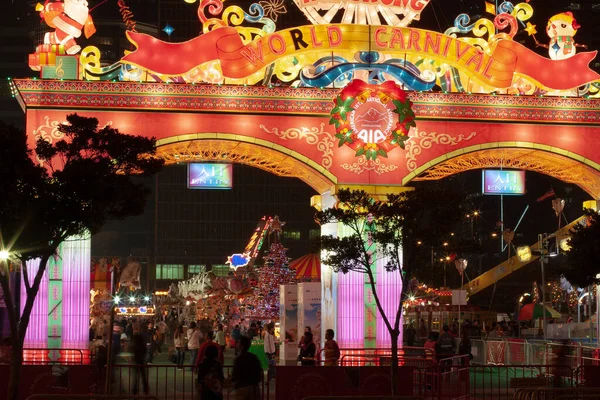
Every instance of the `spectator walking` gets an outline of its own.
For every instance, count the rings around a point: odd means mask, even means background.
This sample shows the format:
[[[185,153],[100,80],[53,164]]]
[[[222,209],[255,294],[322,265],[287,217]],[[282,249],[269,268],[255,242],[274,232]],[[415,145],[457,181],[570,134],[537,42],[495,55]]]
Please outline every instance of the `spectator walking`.
[[[412,347],[414,346],[416,337],[416,331],[414,327],[412,321],[406,328],[404,334],[405,342],[407,346]]]
[[[182,369],[184,364],[185,356],[185,346],[187,342],[187,339],[184,333],[184,327],[181,323],[176,329],[174,333],[174,343],[176,350],[176,364],[178,369]]]
[[[147,328],[141,331],[141,333],[144,338],[147,348],[146,352],[147,364],[152,364],[155,348],[155,335],[152,323],[148,323]]]
[[[234,386],[235,400],[260,400],[260,395],[259,384],[262,380],[263,376],[263,372],[258,358],[253,354],[249,352],[251,342],[248,337],[242,336],[239,341],[239,356],[235,358],[232,374],[232,379]]]
[[[418,335],[420,343],[424,344],[427,342],[428,338],[428,332],[424,319],[420,319],[418,331]]]
[[[304,337],[303,335],[304,341],[304,345],[301,352],[300,357],[301,365],[306,366],[315,366],[315,361],[316,347],[313,341],[313,336],[312,332],[305,332]]]
[[[267,382],[271,379],[275,378],[275,357],[276,351],[274,333],[274,328],[273,324],[269,324],[266,328],[264,339],[264,351],[268,359],[268,363]]]
[[[146,364],[148,348],[146,340],[148,336],[143,333],[139,333],[134,335],[132,343],[132,352],[134,357],[134,361],[136,365],[134,371],[134,382],[132,395],[138,394],[138,387],[140,378],[141,378],[145,395],[149,395],[149,387],[147,373],[147,366]]]
[[[234,343],[234,348],[235,356],[237,357],[239,353],[238,350],[239,345],[239,341],[242,335],[240,330],[240,326],[239,324],[234,326],[231,333],[231,337]]]
[[[215,346],[208,346],[205,351],[203,360],[198,366],[198,382],[200,397],[201,400],[223,400],[223,395],[222,391],[223,389],[224,377],[221,363],[217,360],[218,352],[218,348]]]
[[[339,347],[337,343],[334,339],[334,331],[331,329],[327,329],[325,334],[324,355],[325,357],[324,366],[337,366],[339,362],[340,356],[340,351]]]
[[[225,353],[226,349],[226,340],[225,335],[224,328],[222,324],[218,324],[217,331],[215,339],[216,343],[220,346],[222,356]]]
[[[187,332],[187,340],[188,350],[190,351],[191,357],[190,362],[192,367],[195,365],[197,358],[200,345],[201,333],[196,323],[192,322]]]

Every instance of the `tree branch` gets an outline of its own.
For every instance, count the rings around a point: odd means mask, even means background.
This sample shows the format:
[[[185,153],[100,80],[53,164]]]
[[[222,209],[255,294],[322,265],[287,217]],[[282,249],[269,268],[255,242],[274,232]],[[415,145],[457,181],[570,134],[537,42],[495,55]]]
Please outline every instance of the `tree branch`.
[[[41,258],[38,270],[36,273],[33,284],[30,289],[27,293],[26,300],[21,317],[19,324],[18,334],[20,343],[24,340],[26,331],[29,323],[31,313],[39,288],[43,275],[47,267],[47,265],[50,255],[45,255]]]
[[[25,260],[21,260],[21,267],[23,272],[23,276],[24,284],[26,289],[26,293],[28,293],[31,287],[29,280],[28,273],[27,265]]]

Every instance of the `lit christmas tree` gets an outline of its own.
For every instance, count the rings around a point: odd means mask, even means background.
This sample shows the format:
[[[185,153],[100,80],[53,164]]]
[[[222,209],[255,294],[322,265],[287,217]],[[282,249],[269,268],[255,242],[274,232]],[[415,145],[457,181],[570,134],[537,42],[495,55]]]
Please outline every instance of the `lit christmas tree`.
[[[279,312],[279,289],[281,284],[290,284],[295,283],[295,277],[296,271],[289,268],[288,266],[290,259],[286,256],[287,250],[281,243],[275,242],[270,247],[269,251],[264,257],[264,265],[256,269],[257,277],[257,282],[252,295],[245,300],[246,308],[246,317],[274,320],[278,318]]]

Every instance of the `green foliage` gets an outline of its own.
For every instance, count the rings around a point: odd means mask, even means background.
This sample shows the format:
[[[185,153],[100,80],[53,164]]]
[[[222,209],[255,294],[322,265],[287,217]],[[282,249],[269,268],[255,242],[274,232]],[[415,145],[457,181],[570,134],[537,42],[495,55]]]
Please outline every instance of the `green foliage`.
[[[152,174],[159,171],[164,162],[155,156],[155,139],[123,134],[111,126],[99,127],[96,118],[85,118],[75,114],[67,116],[67,123],[60,126],[59,131],[65,135],[52,143],[41,139],[36,143],[36,156],[43,161],[44,168],[34,163],[26,146],[26,135],[22,132],[8,131],[0,137],[0,146],[5,156],[0,162],[2,170],[14,170],[13,174],[5,173],[1,187],[3,195],[0,200],[0,224],[4,240],[11,242],[11,248],[19,253],[25,259],[37,258],[52,252],[64,238],[88,231],[96,233],[107,220],[124,218],[128,216],[141,214],[150,189],[132,180],[131,174]]]
[[[567,264],[562,272],[570,283],[583,288],[600,281],[596,276],[600,271],[600,216],[595,210],[585,209],[586,223],[576,225],[571,231],[571,236],[568,242],[570,249],[566,252],[567,258]]]

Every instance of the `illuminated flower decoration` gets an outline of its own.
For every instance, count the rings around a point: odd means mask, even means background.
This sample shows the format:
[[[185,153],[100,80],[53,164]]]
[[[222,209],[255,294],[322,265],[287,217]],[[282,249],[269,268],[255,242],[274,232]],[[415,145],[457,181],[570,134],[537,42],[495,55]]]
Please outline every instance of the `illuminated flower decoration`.
[[[269,18],[276,22],[279,15],[286,13],[287,11],[284,0],[263,0],[258,3],[264,10],[265,15]]]
[[[330,113],[331,118],[329,123],[335,126],[339,147],[346,145],[352,148],[357,156],[364,155],[367,160],[375,160],[378,156],[387,157],[387,153],[397,147],[404,149],[411,128],[416,126],[414,113],[411,102],[407,97],[406,92],[392,81],[388,81],[380,85],[371,85],[359,80],[354,80],[340,92],[334,101],[334,106]]]

